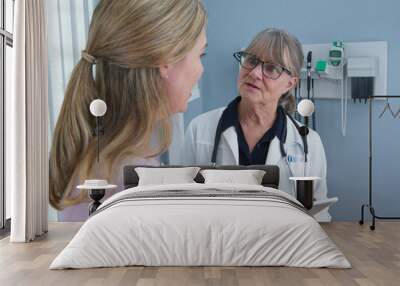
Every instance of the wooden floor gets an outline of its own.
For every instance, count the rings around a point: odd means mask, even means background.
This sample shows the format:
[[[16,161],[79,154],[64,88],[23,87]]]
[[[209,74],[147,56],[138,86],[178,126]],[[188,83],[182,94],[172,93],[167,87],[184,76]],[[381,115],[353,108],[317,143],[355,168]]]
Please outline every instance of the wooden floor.
[[[325,230],[343,252],[352,264],[353,268],[348,270],[328,269],[311,269],[280,267],[137,267],[109,268],[82,270],[48,270],[49,264],[79,229],[81,223],[50,223],[49,234],[30,244],[10,244],[7,238],[0,241],[0,286],[35,285],[50,285],[54,286],[65,285],[71,286],[80,285],[134,285],[138,286],[163,285],[171,286],[186,285],[225,285],[229,286],[240,285],[258,286],[265,285],[380,285],[385,286],[400,285],[400,222],[378,222],[376,231],[370,231],[368,225],[360,226],[356,223],[344,222],[323,224]]]

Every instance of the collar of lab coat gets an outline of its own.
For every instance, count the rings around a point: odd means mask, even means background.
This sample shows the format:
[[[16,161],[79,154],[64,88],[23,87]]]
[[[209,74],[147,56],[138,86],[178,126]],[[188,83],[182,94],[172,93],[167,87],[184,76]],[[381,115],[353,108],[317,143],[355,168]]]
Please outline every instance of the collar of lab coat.
[[[237,134],[234,126],[231,126],[222,133],[222,137],[226,140],[226,143],[229,147],[235,160],[236,164],[239,164],[238,145],[238,143]]]
[[[226,143],[229,147],[237,165],[239,163],[238,144],[237,134],[235,128],[232,126],[226,130],[222,133],[222,137],[226,140]],[[299,144],[302,149],[303,147],[303,142],[301,137],[296,128],[289,118],[287,118],[287,132],[286,139],[284,145],[285,150],[287,151],[287,147],[295,144]],[[266,161],[266,164],[273,165],[277,164],[282,157],[280,150],[280,140],[276,137],[270,142],[269,150]],[[275,150],[272,153],[271,150]]]
[[[291,120],[287,117],[287,132],[286,139],[284,145],[285,152],[288,153],[288,147],[291,146],[299,145],[300,148],[304,149],[304,146],[302,138],[297,129]],[[266,161],[266,165],[276,165],[279,161],[279,160],[283,159],[280,150],[280,143],[279,139],[275,137],[271,142],[269,151],[270,150],[277,150],[274,152],[268,152],[267,158]],[[299,125],[301,125],[300,122]]]

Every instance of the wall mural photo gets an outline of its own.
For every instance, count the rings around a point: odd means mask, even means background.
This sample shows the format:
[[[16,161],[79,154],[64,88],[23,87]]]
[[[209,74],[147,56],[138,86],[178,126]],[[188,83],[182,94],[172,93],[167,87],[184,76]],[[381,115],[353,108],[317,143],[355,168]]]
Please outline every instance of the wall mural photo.
[[[127,165],[242,165],[274,165],[279,167],[279,189],[299,199],[299,192],[295,189],[305,180],[311,181],[312,195],[307,197],[310,208],[313,204],[321,209],[314,217],[320,221],[331,221],[327,207],[338,200],[328,200],[327,173],[327,162],[323,143],[315,128],[314,100],[303,100],[294,93],[299,90],[303,67],[311,72],[311,53],[304,54],[304,47],[296,36],[285,29],[265,26],[248,34],[248,39],[241,41],[242,47],[225,53],[220,62],[230,61],[229,71],[223,72],[203,86],[201,80],[204,69],[202,61],[207,45],[207,31],[215,33],[217,27],[208,27],[206,11],[201,0],[169,0],[162,3],[155,0],[103,0],[78,3],[71,1],[49,2],[50,54],[50,128],[51,132],[50,169],[50,203],[53,208],[52,219],[62,221],[83,221],[99,205],[99,201],[123,190],[123,167]],[[226,94],[210,89],[214,85],[226,89]],[[205,93],[195,105],[188,103],[199,98],[200,88]],[[313,119],[309,129],[306,118]]]

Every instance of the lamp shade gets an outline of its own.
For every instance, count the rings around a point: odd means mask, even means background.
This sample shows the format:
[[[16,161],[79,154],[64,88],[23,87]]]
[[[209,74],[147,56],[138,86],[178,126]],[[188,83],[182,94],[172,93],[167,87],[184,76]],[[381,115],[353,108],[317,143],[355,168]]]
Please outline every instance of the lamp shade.
[[[297,108],[299,114],[304,117],[308,117],[312,115],[314,111],[314,105],[312,101],[308,99],[304,99],[300,101]]]
[[[103,100],[99,99],[94,99],[90,104],[90,111],[92,115],[96,117],[100,117],[104,115],[105,114],[107,110],[107,106],[105,102]]]

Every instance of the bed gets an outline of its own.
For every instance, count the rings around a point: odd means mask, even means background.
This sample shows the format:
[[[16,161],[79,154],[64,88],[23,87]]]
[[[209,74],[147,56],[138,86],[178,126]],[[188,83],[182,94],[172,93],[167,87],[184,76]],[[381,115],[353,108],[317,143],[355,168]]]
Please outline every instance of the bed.
[[[221,167],[200,166],[202,174],[198,172],[192,183],[176,183],[145,185],[139,185],[138,166],[125,166],[124,171],[125,190],[112,196],[102,203],[96,212],[90,216],[72,240],[50,265],[50,269],[113,267],[136,265],[153,266],[272,266],[350,268],[350,263],[322,229],[318,223],[299,202],[289,195],[277,189],[279,182],[279,169],[275,166],[227,166]],[[227,183],[209,182],[203,172],[214,169],[223,170],[239,170],[243,173],[247,170],[264,171],[259,185],[235,182]],[[182,166],[165,166],[169,169],[178,168]]]

